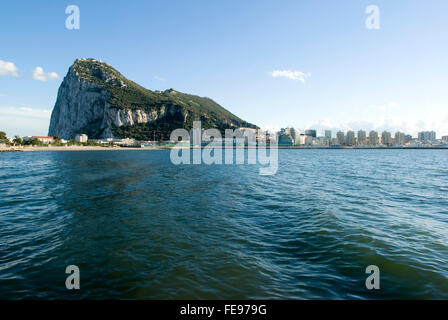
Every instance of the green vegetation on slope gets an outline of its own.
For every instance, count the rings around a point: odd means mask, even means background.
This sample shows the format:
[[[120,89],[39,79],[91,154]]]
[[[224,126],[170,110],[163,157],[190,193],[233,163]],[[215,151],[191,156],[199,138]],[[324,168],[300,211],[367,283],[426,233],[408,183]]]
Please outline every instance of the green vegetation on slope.
[[[171,131],[177,128],[191,129],[194,120],[201,120],[203,128],[216,128],[222,131],[228,128],[247,127],[256,128],[256,126],[242,120],[209,98],[182,93],[171,89],[163,91],[151,91],[127,79],[116,70],[108,64],[91,59],[78,59],[73,66],[75,73],[83,80],[101,85],[110,95],[110,102],[115,108],[136,110],[157,111],[164,107],[180,111],[172,115],[168,114],[164,117],[153,122],[149,123],[113,128],[114,134],[120,137],[126,137],[140,139],[152,139],[156,135],[163,139],[168,138]],[[181,116],[183,111],[185,117]]]

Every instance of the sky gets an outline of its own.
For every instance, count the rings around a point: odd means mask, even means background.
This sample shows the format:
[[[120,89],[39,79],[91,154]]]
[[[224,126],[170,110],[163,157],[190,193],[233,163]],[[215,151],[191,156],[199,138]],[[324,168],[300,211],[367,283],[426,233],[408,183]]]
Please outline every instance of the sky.
[[[17,0],[2,3],[0,13],[0,129],[10,136],[47,135],[52,107],[56,101],[58,89],[71,64],[78,58],[94,58],[109,63],[128,78],[151,90],[163,90],[169,88],[211,98],[241,118],[263,128],[276,129],[289,126],[302,130],[316,128],[320,134],[324,130],[377,130],[402,131],[414,135],[423,130],[435,130],[438,136],[448,135],[448,1],[444,0],[368,0],[290,0],[260,0],[122,1],[40,0],[28,1]],[[66,26],[66,7],[75,4],[80,10],[80,28],[69,30]],[[379,19],[369,18],[379,29],[367,28],[366,21],[373,13],[365,9],[374,4],[379,10]]]

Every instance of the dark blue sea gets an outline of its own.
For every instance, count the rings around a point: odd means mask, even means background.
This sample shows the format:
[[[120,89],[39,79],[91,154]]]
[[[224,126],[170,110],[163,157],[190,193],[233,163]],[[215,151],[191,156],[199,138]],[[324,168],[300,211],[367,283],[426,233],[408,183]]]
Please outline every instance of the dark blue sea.
[[[448,299],[448,150],[279,150],[279,168],[274,176],[259,176],[259,165],[172,165],[168,150],[126,151],[51,151],[6,153],[0,154],[0,299],[34,298],[39,299],[121,298],[126,299],[372,299]],[[66,290],[67,265],[77,265],[80,270],[80,290]],[[368,265],[376,265],[380,270],[380,290],[368,290],[365,285]]]

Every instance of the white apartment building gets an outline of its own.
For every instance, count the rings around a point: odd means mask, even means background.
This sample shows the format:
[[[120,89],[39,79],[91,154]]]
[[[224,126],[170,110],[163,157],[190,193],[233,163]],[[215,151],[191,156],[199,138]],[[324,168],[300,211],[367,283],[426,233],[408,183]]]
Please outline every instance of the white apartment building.
[[[75,141],[77,142],[84,143],[88,141],[88,136],[85,134],[77,134],[75,137]]]

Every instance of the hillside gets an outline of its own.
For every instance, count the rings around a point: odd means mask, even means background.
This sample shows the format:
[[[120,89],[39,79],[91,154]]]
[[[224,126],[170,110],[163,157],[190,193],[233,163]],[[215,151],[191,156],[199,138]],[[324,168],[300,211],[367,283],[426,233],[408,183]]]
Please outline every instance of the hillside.
[[[78,133],[86,133],[92,138],[127,137],[141,140],[168,139],[172,130],[179,128],[191,129],[194,120],[201,120],[203,128],[216,128],[222,131],[228,128],[248,127],[256,128],[256,126],[245,121],[236,116],[209,98],[179,92],[173,89],[162,91],[151,91],[126,78],[119,72],[108,64],[92,59],[78,59],[70,68],[59,89],[58,96],[50,121],[49,136],[59,136],[65,139],[71,139]]]

